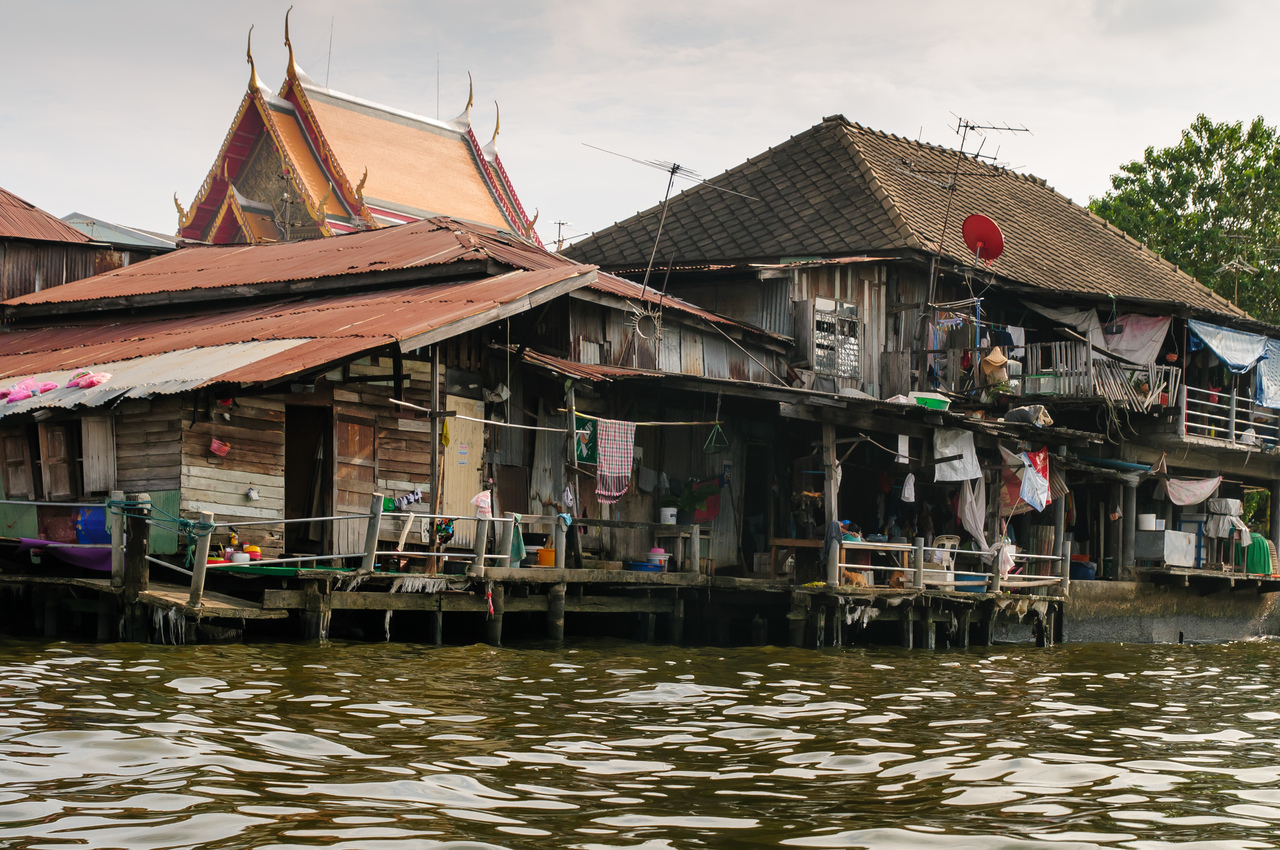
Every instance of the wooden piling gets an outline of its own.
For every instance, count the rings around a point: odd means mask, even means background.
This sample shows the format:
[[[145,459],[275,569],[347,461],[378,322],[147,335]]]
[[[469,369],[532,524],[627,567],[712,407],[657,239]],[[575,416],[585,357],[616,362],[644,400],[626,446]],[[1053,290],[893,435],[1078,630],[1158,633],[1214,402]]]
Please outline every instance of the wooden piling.
[[[379,492],[371,495],[370,514],[366,530],[365,543],[365,548],[360,568],[363,572],[371,572],[375,569],[377,547],[383,509],[383,496]]]
[[[124,592],[126,608],[126,626],[124,640],[136,642],[147,642],[150,635],[150,623],[146,604],[138,601],[139,594],[149,590],[149,564],[146,559],[149,547],[149,537],[150,497],[148,493],[127,494],[127,501],[134,503],[126,520],[126,536],[124,578]]]
[[[767,644],[768,633],[767,622],[761,615],[757,614],[753,617],[751,628],[752,646],[763,646]]]
[[[966,609],[957,614],[955,629],[951,641],[953,647],[960,648],[968,648],[970,641],[970,634],[971,611]]]
[[[125,531],[124,508],[120,503],[124,502],[125,495],[123,491],[113,490],[110,495],[110,501],[114,503],[111,508],[112,519],[111,534],[111,587],[124,588],[125,560]]]
[[[567,584],[562,582],[548,587],[547,624],[547,630],[549,639],[559,642],[564,641],[565,625],[565,604]]]
[[[491,600],[493,611],[486,622],[486,642],[494,646],[501,646],[502,629],[505,606],[505,597],[504,586],[500,583],[495,583],[492,588],[491,595]]]
[[[302,611],[303,637],[308,640],[324,640],[328,638],[328,631],[331,614],[329,595],[329,581],[325,579],[305,579],[301,581],[304,598],[304,603]]]
[[[443,645],[443,610],[436,610],[431,612],[432,633],[434,646],[439,646]]]
[[[677,590],[677,596],[673,599],[671,612],[668,622],[668,641],[673,644],[680,644],[683,638],[684,618],[684,600],[680,598]]]
[[[197,539],[196,550],[193,566],[188,605],[199,608],[203,603],[202,597],[205,581],[211,538],[211,527],[214,521],[214,512],[202,511],[200,515],[200,522],[206,528]]]
[[[910,649],[914,648],[914,635],[915,629],[913,609],[907,605],[903,605],[900,610],[900,642],[902,647],[906,649]]]

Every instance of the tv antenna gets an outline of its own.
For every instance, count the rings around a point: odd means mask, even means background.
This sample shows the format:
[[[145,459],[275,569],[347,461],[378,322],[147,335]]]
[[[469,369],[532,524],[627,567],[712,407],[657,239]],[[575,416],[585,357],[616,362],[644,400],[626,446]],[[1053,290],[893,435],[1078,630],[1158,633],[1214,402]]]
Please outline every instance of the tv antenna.
[[[557,231],[555,252],[559,253],[562,249],[565,242],[586,234],[584,233],[564,235],[564,229],[573,223],[567,221],[560,220],[551,222],[556,225]]]

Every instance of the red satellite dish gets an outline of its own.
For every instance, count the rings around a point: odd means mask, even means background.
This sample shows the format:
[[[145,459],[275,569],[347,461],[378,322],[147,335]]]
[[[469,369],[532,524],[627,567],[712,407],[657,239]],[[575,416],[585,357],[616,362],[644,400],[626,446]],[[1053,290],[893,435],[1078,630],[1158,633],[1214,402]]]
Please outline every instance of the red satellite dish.
[[[980,214],[973,214],[966,218],[962,226],[963,239],[970,250],[980,259],[989,263],[994,261],[1000,257],[1004,248],[1004,240],[1000,228],[992,219]]]

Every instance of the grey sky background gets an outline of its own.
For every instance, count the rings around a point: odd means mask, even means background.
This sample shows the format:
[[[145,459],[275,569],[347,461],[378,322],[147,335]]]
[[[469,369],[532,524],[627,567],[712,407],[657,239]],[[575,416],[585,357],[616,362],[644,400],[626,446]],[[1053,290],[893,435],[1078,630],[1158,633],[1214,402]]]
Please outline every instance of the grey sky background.
[[[1263,117],[1279,122],[1274,35],[1280,28],[1280,3],[1189,0],[900,0],[896,2],[817,0],[643,0],[460,3],[356,0],[297,2],[290,24],[298,63],[316,80],[346,93],[435,117],[439,54],[439,116],[454,117],[466,103],[468,70],[476,80],[473,126],[482,143],[492,134],[495,99],[503,110],[499,151],[527,210],[540,209],[539,233],[554,239],[556,219],[572,222],[571,233],[596,230],[661,200],[665,175],[582,146],[585,142],[645,159],[671,159],[711,177],[837,113],[879,130],[955,147],[954,116],[1028,126],[1034,135],[989,136],[985,150],[1016,169],[1036,174],[1079,204],[1107,190],[1111,173],[1150,146],[1172,145],[1200,111],[1219,121]],[[245,38],[252,23],[258,73],[275,91],[284,74],[283,19],[288,2],[237,0],[214,2],[0,2],[5,47],[0,53],[0,185],[58,216],[74,211],[169,234],[177,227],[172,194],[188,206],[213,162],[246,87]],[[332,18],[332,61],[327,59]]]

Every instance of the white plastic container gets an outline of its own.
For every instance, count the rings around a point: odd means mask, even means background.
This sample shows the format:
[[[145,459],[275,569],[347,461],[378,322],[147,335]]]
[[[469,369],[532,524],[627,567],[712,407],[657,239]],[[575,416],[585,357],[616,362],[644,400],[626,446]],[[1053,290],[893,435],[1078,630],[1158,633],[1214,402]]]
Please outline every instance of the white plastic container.
[[[1157,530],[1155,514],[1138,514],[1137,519],[1137,530],[1142,531],[1153,531]]]
[[[669,525],[676,525],[677,507],[661,507],[659,510],[660,520],[660,524]]]
[[[1166,531],[1166,521],[1163,519],[1157,519],[1155,531]]]

